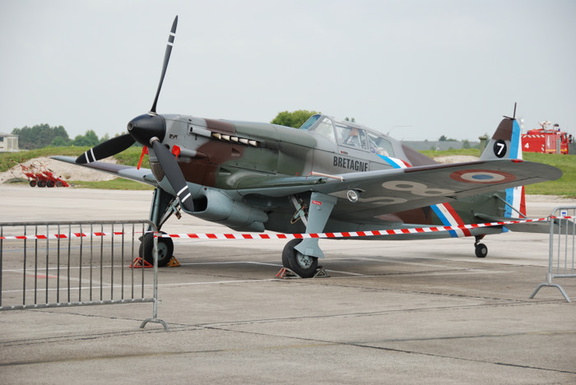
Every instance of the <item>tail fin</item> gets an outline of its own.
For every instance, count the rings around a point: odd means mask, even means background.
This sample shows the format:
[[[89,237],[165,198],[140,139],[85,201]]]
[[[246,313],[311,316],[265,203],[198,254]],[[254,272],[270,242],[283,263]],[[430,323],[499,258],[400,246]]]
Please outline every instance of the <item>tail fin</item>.
[[[483,160],[514,159],[522,160],[521,128],[515,118],[505,117],[503,118],[479,159]],[[511,188],[502,191],[502,198],[507,203],[504,212],[505,217],[511,218],[526,217],[525,192],[524,185],[519,187]]]
[[[506,159],[522,159],[521,130],[517,121],[513,118],[505,117],[501,122],[483,152],[480,159],[483,160]]]

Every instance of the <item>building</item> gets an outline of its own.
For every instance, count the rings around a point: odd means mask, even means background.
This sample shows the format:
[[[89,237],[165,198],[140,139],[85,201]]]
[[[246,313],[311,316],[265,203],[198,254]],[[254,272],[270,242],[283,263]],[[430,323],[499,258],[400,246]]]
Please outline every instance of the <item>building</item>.
[[[456,141],[450,140],[442,141],[432,140],[430,141],[426,140],[424,141],[402,141],[402,143],[413,149],[417,151],[429,150],[438,151],[443,151],[455,149],[472,148],[477,148],[480,146],[480,142],[472,141]]]
[[[18,137],[17,135],[2,133],[0,131],[0,152],[17,152],[19,151],[18,144]]]

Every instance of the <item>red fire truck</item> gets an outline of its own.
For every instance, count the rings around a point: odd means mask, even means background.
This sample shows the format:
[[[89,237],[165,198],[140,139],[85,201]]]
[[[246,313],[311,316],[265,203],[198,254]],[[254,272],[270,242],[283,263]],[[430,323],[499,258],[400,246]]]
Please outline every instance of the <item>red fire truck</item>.
[[[555,153],[568,154],[572,143],[574,142],[573,136],[565,132],[561,131],[558,124],[554,124],[553,128],[549,128],[551,124],[548,120],[539,124],[542,128],[529,130],[526,134],[522,134],[522,144],[524,152]]]

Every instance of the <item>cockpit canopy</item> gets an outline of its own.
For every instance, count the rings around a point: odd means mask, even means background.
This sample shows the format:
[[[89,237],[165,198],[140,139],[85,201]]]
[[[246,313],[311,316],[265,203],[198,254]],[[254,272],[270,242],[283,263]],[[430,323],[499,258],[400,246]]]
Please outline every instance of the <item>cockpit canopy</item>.
[[[343,146],[387,156],[394,156],[392,144],[387,136],[379,132],[357,124],[347,121],[336,121],[334,118],[324,115],[317,114],[310,117],[299,129],[309,131],[323,136],[339,146]]]

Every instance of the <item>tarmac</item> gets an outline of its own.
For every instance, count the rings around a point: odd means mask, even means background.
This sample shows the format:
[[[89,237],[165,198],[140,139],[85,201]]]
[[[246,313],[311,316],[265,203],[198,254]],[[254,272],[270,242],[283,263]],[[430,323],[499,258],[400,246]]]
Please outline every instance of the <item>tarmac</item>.
[[[169,332],[156,323],[141,329],[139,324],[153,312],[150,303],[4,311],[0,312],[0,380],[2,384],[146,384],[150,383],[191,384],[576,384],[576,302],[568,303],[555,288],[543,288],[533,300],[528,298],[536,286],[545,280],[548,262],[548,234],[510,233],[487,236],[484,241],[489,250],[487,259],[475,258],[472,238],[412,241],[320,241],[327,258],[320,262],[331,277],[310,279],[275,279],[281,267],[280,256],[285,240],[175,240],[175,254],[182,266],[160,269],[158,317],[169,324]],[[118,191],[63,188],[44,189],[0,184],[0,222],[147,219],[152,191]],[[210,232],[218,234],[232,230],[185,215],[180,221],[172,217],[163,229],[172,233]],[[527,197],[530,216],[548,216],[553,207],[572,205],[576,202]],[[576,279],[565,278],[559,282],[572,299],[576,300]],[[3,274],[6,286],[11,275]]]

